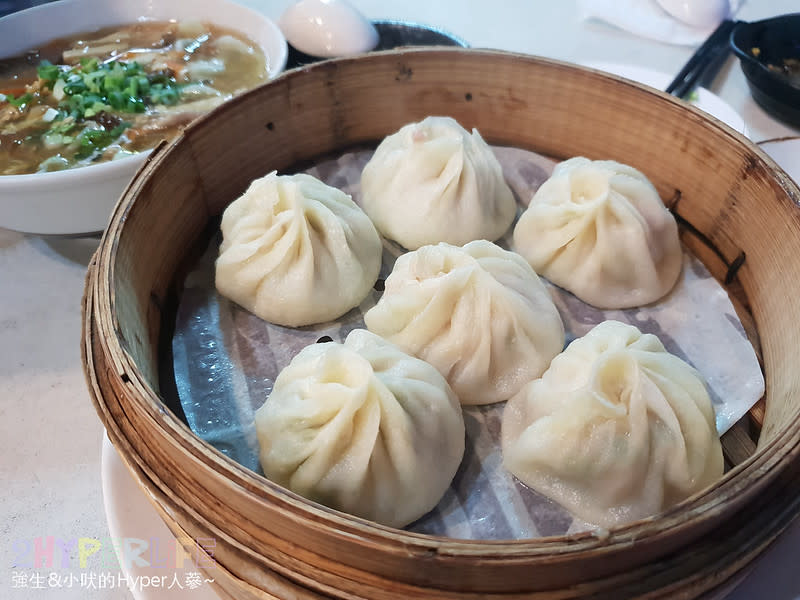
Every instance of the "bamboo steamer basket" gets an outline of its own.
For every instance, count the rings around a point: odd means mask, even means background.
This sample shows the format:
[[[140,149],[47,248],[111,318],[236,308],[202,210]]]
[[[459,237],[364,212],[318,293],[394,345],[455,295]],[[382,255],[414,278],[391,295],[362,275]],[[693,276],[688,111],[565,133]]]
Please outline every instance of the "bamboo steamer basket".
[[[84,301],[83,359],[91,394],[112,443],[171,529],[186,546],[201,538],[215,539],[213,562],[206,570],[224,599],[290,598],[439,599],[695,598],[729,584],[800,512],[800,371],[795,368],[795,341],[800,337],[800,193],[799,189],[765,154],[727,126],[669,96],[605,74],[554,61],[503,52],[454,49],[420,49],[380,53],[326,62],[289,73],[220,107],[155,152],[123,194],[89,270]],[[318,157],[379,140],[405,124],[430,115],[448,115],[479,131],[490,143],[517,146],[561,159],[576,155],[619,160],[646,172],[682,224],[682,238],[728,288],[764,366],[767,397],[722,439],[730,469],[719,482],[661,514],[614,530],[520,541],[465,541],[414,534],[374,524],[309,502],[238,465],[197,438],[163,401],[161,391],[170,385],[171,366],[165,363],[183,274],[217,224],[215,217],[256,178],[273,169],[290,171]]]

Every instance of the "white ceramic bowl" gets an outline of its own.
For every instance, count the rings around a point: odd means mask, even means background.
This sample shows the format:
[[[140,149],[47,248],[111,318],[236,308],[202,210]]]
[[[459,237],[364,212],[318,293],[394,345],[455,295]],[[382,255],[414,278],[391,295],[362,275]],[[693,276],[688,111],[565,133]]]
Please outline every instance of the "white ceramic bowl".
[[[25,10],[0,19],[0,57],[12,56],[56,38],[144,19],[161,21],[188,19],[205,21],[241,32],[260,46],[265,51],[269,78],[277,76],[285,66],[287,54],[286,40],[276,25],[262,14],[227,0],[62,0]],[[113,205],[129,181],[145,161],[148,153],[144,152],[125,159],[62,171],[34,174],[0,176],[0,227],[28,233],[74,235],[102,231],[105,227]]]

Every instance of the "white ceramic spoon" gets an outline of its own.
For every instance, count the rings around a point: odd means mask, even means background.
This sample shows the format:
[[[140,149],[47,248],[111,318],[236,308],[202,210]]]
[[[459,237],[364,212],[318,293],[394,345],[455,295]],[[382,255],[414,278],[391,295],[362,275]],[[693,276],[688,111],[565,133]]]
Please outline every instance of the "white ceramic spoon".
[[[661,8],[677,19],[689,25],[700,28],[713,28],[730,15],[730,5],[729,0],[656,0]]]
[[[279,27],[290,44],[305,54],[323,58],[351,55],[369,51],[378,44],[379,36],[373,24],[345,0],[300,0],[288,8],[279,20]]]

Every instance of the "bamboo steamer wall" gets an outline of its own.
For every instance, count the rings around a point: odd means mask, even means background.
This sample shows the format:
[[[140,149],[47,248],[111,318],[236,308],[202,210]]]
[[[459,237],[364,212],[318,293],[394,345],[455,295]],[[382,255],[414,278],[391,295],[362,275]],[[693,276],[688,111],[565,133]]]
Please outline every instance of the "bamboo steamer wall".
[[[214,577],[224,598],[550,598],[695,597],[730,580],[780,532],[800,510],[800,425],[800,373],[795,367],[795,342],[800,334],[800,228],[800,191],[766,155],[724,125],[668,96],[595,72],[539,58],[491,51],[446,49],[391,52],[328,62],[290,73],[225,105],[187,129],[179,139],[155,152],[122,196],[91,267],[84,302],[84,362],[90,389],[111,441],[177,536],[216,538]],[[757,450],[714,485],[663,514],[613,531],[509,542],[461,541],[413,534],[380,526],[312,504],[234,463],[195,437],[159,398],[159,346],[169,339],[181,274],[194,246],[207,239],[209,222],[254,179],[273,169],[284,170],[349,146],[376,142],[405,124],[430,115],[450,115],[468,128],[477,127],[490,143],[511,145],[562,158],[578,155],[619,160],[645,172],[681,218],[698,231],[685,238],[719,279],[744,255],[732,288],[759,336],[766,379],[766,412]]]

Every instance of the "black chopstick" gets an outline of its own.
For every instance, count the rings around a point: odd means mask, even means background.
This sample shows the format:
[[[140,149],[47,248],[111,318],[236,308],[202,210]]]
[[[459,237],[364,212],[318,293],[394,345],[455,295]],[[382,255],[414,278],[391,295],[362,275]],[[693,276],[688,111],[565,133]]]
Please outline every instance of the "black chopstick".
[[[678,97],[682,98],[691,92],[712,65],[720,66],[722,57],[726,55],[730,48],[730,36],[738,21],[724,20],[705,41],[692,56],[665,90],[666,92]]]

